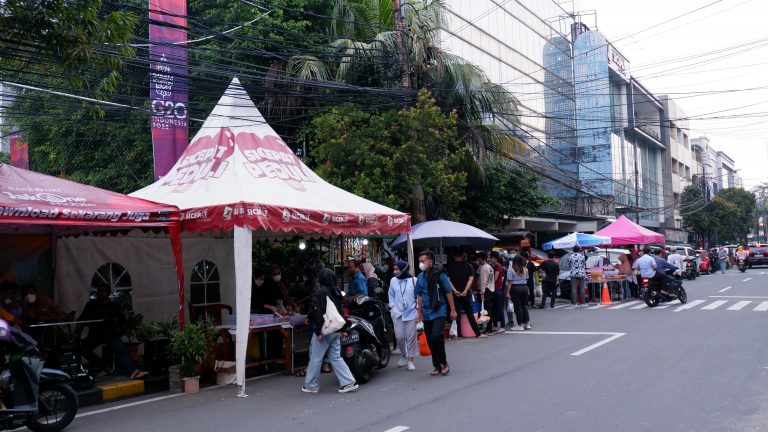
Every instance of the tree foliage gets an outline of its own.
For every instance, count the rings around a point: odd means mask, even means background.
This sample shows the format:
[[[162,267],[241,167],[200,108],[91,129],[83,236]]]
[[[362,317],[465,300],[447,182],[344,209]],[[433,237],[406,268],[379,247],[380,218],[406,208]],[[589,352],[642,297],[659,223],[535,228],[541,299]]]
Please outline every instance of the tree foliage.
[[[694,186],[686,186],[681,196],[681,210],[684,226],[694,231],[699,238],[707,238],[710,244],[746,243],[747,234],[754,225],[756,214],[756,198],[754,193],[746,191],[741,188],[729,188],[718,190],[710,202],[706,203],[701,190]]]
[[[468,187],[466,196],[467,200],[465,204],[461,206],[461,218],[463,222],[483,228],[501,228],[509,218],[523,216],[534,216],[540,208],[547,206],[557,207],[559,203],[558,199],[549,195],[546,190],[537,184],[538,180],[537,176],[529,170],[496,160],[494,160],[486,167],[489,179],[488,183],[484,188]]]
[[[391,110],[379,113],[363,111],[355,108],[340,108],[315,118],[312,122],[309,137],[311,149],[310,160],[318,175],[335,185],[356,194],[402,211],[412,212],[411,191],[414,186],[422,185],[426,193],[436,193],[439,197],[447,217],[456,218],[465,196],[466,174],[460,169],[459,144],[456,133],[456,115],[444,115],[428,92],[421,91],[415,107],[401,110]]]

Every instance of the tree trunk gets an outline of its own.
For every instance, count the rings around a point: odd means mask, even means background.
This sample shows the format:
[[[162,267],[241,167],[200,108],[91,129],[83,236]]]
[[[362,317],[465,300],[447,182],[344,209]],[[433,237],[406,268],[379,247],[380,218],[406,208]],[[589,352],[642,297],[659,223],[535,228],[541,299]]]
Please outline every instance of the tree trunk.
[[[424,191],[421,185],[413,186],[412,193],[412,204],[411,206],[412,210],[411,215],[413,224],[427,221],[426,220],[426,216],[425,199]]]

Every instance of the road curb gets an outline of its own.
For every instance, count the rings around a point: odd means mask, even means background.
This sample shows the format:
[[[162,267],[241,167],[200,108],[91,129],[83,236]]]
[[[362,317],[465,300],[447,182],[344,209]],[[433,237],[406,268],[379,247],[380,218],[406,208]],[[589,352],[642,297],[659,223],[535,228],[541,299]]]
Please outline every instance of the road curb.
[[[103,403],[115,401],[138,396],[162,392],[169,390],[168,380],[168,376],[160,376],[156,377],[149,377],[143,380],[127,380],[120,382],[99,386],[98,385],[93,388],[88,390],[78,391],[78,400],[81,407],[96,405]]]

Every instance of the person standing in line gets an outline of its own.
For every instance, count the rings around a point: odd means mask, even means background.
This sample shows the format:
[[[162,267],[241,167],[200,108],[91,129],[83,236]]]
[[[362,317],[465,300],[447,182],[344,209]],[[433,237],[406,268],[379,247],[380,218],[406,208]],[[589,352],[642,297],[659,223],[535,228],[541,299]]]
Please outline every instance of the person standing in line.
[[[584,290],[586,274],[586,267],[584,254],[581,251],[581,247],[577,245],[573,247],[573,254],[570,255],[569,259],[571,288],[571,302],[573,307],[576,308],[586,306],[586,299],[584,294]],[[581,299],[581,303],[577,305],[577,294]]]
[[[617,268],[620,274],[625,276],[627,281],[624,287],[623,300],[627,301],[628,300],[635,296],[636,288],[636,279],[632,267],[631,255],[622,253],[618,258],[619,262]]]
[[[725,248],[726,247],[721,247],[718,252],[718,256],[719,266],[722,274],[724,274],[726,270],[727,267],[728,253]]]
[[[388,293],[390,312],[393,319],[396,341],[402,355],[398,363],[398,367],[407,366],[407,370],[411,371],[415,370],[414,358],[418,353],[418,342],[416,329],[417,303],[415,292],[415,278],[409,273],[407,261],[399,260],[394,265],[393,277],[390,282]]]
[[[474,281],[474,270],[471,264],[466,261],[464,253],[459,248],[453,253],[454,261],[446,266],[446,271],[453,287],[454,303],[465,311],[466,316],[470,326],[477,337],[481,337],[481,333],[477,324],[473,310],[473,301],[472,288]],[[458,333],[461,338],[461,326],[458,326]]]
[[[424,323],[424,330],[428,344],[432,354],[433,371],[431,372],[432,376],[440,375],[447,376],[450,372],[445,349],[444,331],[449,307],[451,320],[455,320],[457,316],[454,304],[451,284],[446,275],[441,269],[435,268],[434,262],[435,258],[431,251],[427,250],[420,253],[419,258],[419,267],[421,271],[417,279],[416,291],[417,295],[417,307],[418,319]]]
[[[554,308],[557,294],[557,288],[559,280],[559,267],[558,263],[554,261],[554,252],[550,251],[548,253],[548,259],[539,266],[539,270],[544,273],[544,277],[542,280],[542,297],[539,309],[546,309],[546,301],[548,296],[551,296],[551,308]]]
[[[495,289],[494,280],[494,271],[492,266],[487,261],[487,256],[485,252],[480,252],[477,254],[478,270],[477,285],[482,301],[483,308],[491,314],[491,325],[487,332],[488,333],[494,333],[496,329],[493,328],[497,320],[496,313],[496,309],[494,305],[494,293]]]
[[[347,294],[349,297],[353,297],[361,295],[364,296],[368,296],[367,282],[365,277],[362,272],[363,272],[362,266],[363,262],[351,259],[347,263],[348,270],[351,272],[351,279],[348,285]]]
[[[330,363],[340,385],[337,392],[344,393],[354,391],[359,387],[347,365],[341,357],[340,333],[336,332],[325,336],[321,333],[328,300],[332,301],[339,314],[343,316],[342,301],[342,295],[337,286],[336,276],[332,270],[323,268],[319,273],[317,285],[312,300],[308,316],[314,331],[314,336],[311,341],[310,350],[310,359],[306,373],[305,382],[301,390],[306,393],[317,393],[319,389],[319,379],[324,358]]]
[[[528,273],[524,259],[521,255],[517,255],[512,261],[507,277],[507,286],[505,292],[505,298],[512,301],[514,306],[514,311],[518,325],[511,328],[512,331],[517,331],[530,330],[532,327],[530,321],[528,310],[528,289],[527,285]]]
[[[529,295],[528,300],[530,303],[530,307],[535,307],[535,291],[534,276],[537,270],[536,266],[531,259],[529,251],[523,251],[521,254],[525,261],[525,265],[527,270],[528,275],[528,279],[526,282],[529,291]]]
[[[498,328],[497,332],[502,332],[506,330],[506,322],[505,318],[506,314],[505,305],[506,304],[505,297],[504,283],[505,277],[505,269],[500,261],[500,256],[498,252],[492,251],[490,259],[494,274],[494,293],[493,316],[494,321],[491,326],[496,326],[498,323]]]
[[[386,301],[384,287],[384,283],[375,272],[375,267],[370,263],[366,262],[361,264],[361,269],[366,279],[366,284],[368,295],[375,297],[383,301]]]

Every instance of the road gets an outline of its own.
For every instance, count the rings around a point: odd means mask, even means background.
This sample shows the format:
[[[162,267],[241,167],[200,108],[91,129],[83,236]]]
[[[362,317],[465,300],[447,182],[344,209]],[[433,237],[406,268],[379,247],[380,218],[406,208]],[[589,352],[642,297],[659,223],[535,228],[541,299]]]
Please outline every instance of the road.
[[[323,375],[319,394],[302,394],[300,378],[275,376],[248,382],[248,399],[236,398],[234,387],[213,388],[196,395],[163,395],[89,408],[66,430],[82,432],[159,431],[368,431],[375,432],[506,430],[529,431],[755,431],[768,429],[768,341],[764,335],[768,316],[768,269],[754,268],[743,275],[733,270],[685,282],[689,298],[688,306],[675,302],[652,310],[641,304],[617,303],[611,306],[577,310],[562,309],[532,310],[533,332],[500,334],[487,339],[471,339],[448,342],[447,349],[452,371],[449,377],[430,377],[430,359],[418,358],[415,373],[392,366],[379,372],[355,393],[338,395],[334,375]]]

